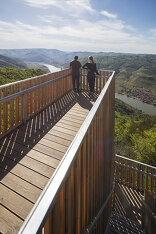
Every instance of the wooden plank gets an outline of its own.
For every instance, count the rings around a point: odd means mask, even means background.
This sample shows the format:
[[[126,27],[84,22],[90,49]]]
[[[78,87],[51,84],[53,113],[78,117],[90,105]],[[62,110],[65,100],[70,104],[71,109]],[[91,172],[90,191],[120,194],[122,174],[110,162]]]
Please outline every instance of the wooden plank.
[[[58,126],[54,126],[53,129],[62,133],[59,134],[63,133],[61,132],[68,134],[72,136],[75,136],[76,134],[76,132],[68,129],[64,129],[64,128]],[[50,132],[51,132],[51,131],[50,130]]]
[[[66,124],[68,127],[68,125],[71,126],[76,127],[78,130],[81,126],[82,125],[76,122],[73,122],[69,120],[62,118],[58,123],[62,124]]]
[[[10,144],[8,149],[7,154],[8,154],[10,150],[11,153],[11,145],[13,148],[12,150],[14,150],[18,152],[23,154],[24,155],[28,153],[28,152],[30,153],[31,151],[35,153],[35,151],[37,151],[52,157],[58,159],[62,159],[63,153],[60,151],[47,147],[43,145],[39,144],[34,145],[32,149],[21,144],[20,144],[10,141],[9,144]],[[4,150],[6,149],[3,146]],[[1,149],[1,153],[3,153],[2,151]]]
[[[89,112],[89,110],[85,108],[83,107],[85,106],[81,106],[80,101],[81,103],[81,96],[78,100],[78,102],[76,102],[72,108],[70,110],[76,111],[78,110],[81,112],[79,113],[85,114],[83,113],[88,114]],[[87,101],[86,102],[86,96],[83,96],[82,99],[82,103],[83,105],[85,101],[85,104],[87,102],[87,104],[91,103]],[[87,105],[86,107],[88,108]]]
[[[41,144],[45,146],[49,147],[53,149],[55,149],[61,152],[65,153],[68,148],[68,147],[65,146],[55,142],[45,139],[42,138],[38,143],[39,144]]]
[[[11,158],[13,160],[17,161],[21,160],[26,154],[30,159],[31,156],[31,158],[47,165],[51,167],[56,168],[58,165],[60,161],[60,160],[54,158],[38,151],[34,150],[28,150],[25,152],[22,151],[22,146],[20,149],[20,145],[16,143],[14,145],[14,151],[12,151],[12,145],[5,146],[4,149],[4,153],[2,147],[1,148],[1,154],[4,155],[4,154]],[[7,153],[5,150],[7,147]]]
[[[28,156],[45,164],[49,166],[54,168],[55,169],[58,165],[60,161],[60,160],[54,158],[44,154],[40,152],[34,151],[29,151],[27,154]]]
[[[54,168],[48,165],[47,165],[43,162],[41,162],[37,160],[27,156],[22,157],[24,156],[18,153],[19,152],[14,152],[14,154],[9,155],[8,158],[26,167],[27,167],[32,170],[48,178],[50,178],[54,171]]]
[[[73,137],[75,136],[67,134],[63,132],[61,132],[53,129],[51,130],[47,133],[58,137],[59,137],[63,139],[67,139],[67,140],[71,141],[75,138]]]
[[[12,212],[14,213],[23,220],[25,219],[32,208],[33,207],[33,203],[32,203],[19,195],[13,191],[9,189],[5,186],[1,184],[0,185],[0,198],[1,204]],[[1,228],[0,230],[1,232]]]
[[[66,115],[67,116],[71,118],[72,119],[81,120],[83,122],[85,118],[81,116],[76,115],[76,113],[73,113],[69,111]]]
[[[69,121],[72,123],[75,123],[81,125],[84,121],[84,119],[79,120],[81,119],[77,119],[73,117],[71,117],[71,116],[68,112],[68,116],[67,113],[62,119],[62,120]]]
[[[84,112],[84,115],[81,111],[81,113],[75,110],[70,109],[72,110],[68,111],[70,112],[68,113],[78,117],[82,119],[85,119],[86,118],[86,114]]]
[[[24,197],[30,201],[34,203],[35,203],[40,194],[42,190],[31,184],[15,175],[4,170],[0,168],[0,170],[1,178],[0,183],[6,186],[20,195]]]
[[[43,138],[44,139],[45,139],[58,143],[56,142],[60,142],[60,144],[65,146],[69,147],[69,146],[71,143],[71,141],[57,136],[47,133]]]
[[[23,220],[22,220],[14,214],[12,213],[0,204],[0,232],[3,233],[7,233],[16,234],[20,228],[23,222]]]
[[[28,182],[32,184],[41,189],[43,189],[48,181],[48,178],[22,165],[18,164],[15,162],[14,162],[8,158],[6,158],[6,160],[0,164],[0,168],[1,166],[4,170],[6,167],[6,171],[7,171],[14,174]]]
[[[64,154],[63,152],[56,150],[52,148],[50,148],[40,144],[38,144],[34,146],[33,149],[34,150],[38,151],[45,154],[57,159],[60,159],[61,160]]]
[[[60,127],[64,129],[68,129],[74,131],[76,133],[77,133],[80,127],[78,127],[70,125],[67,124],[62,122],[58,122],[55,126],[56,126]]]

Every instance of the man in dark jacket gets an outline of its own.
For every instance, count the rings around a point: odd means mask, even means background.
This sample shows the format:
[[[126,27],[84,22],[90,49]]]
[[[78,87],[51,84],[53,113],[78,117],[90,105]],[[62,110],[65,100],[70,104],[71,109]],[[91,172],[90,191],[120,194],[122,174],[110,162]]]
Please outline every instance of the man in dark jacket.
[[[78,60],[78,56],[75,56],[73,61],[70,63],[70,67],[72,68],[72,78],[73,86],[73,90],[76,91],[75,86],[75,81],[77,84],[77,92],[79,92],[79,85],[80,71],[81,64]]]

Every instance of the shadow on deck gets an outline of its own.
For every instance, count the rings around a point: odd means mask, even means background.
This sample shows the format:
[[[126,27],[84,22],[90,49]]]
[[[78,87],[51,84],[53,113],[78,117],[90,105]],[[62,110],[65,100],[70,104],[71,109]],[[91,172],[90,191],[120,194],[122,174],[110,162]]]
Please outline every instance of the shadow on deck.
[[[0,221],[0,232],[5,233],[16,233],[32,208],[40,194],[60,162],[65,153],[78,131],[93,105],[97,98],[97,93],[90,96],[88,92],[75,93],[70,91],[55,102],[47,107],[32,118],[23,125],[16,129],[5,137],[0,140]]]

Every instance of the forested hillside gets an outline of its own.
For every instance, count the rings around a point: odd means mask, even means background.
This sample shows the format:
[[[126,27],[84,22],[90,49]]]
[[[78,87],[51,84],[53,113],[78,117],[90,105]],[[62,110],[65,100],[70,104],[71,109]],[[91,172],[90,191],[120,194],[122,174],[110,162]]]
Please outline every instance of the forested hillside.
[[[25,79],[32,77],[33,77],[44,74],[45,72],[39,69],[22,69],[18,68],[4,67],[0,67],[0,85],[2,85],[13,82]]]
[[[137,160],[150,165],[156,166],[156,116],[152,116],[143,114],[139,111],[135,109],[121,101],[117,99],[116,98],[115,105],[115,153],[127,157]]]
[[[16,67],[23,68],[27,68],[27,65],[23,62],[15,58],[11,58],[6,56],[0,55],[0,67]]]

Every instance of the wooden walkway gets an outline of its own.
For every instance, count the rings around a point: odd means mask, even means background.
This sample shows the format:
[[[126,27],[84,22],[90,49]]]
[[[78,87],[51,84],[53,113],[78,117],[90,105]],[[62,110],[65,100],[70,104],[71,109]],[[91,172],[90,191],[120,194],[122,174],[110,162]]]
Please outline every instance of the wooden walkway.
[[[75,93],[71,91],[31,119],[24,125],[18,128],[8,135],[0,140],[0,233],[17,233],[17,232],[38,198],[45,186],[59,164],[66,151],[74,138],[93,105],[97,97],[96,93],[90,97],[87,92]]]

